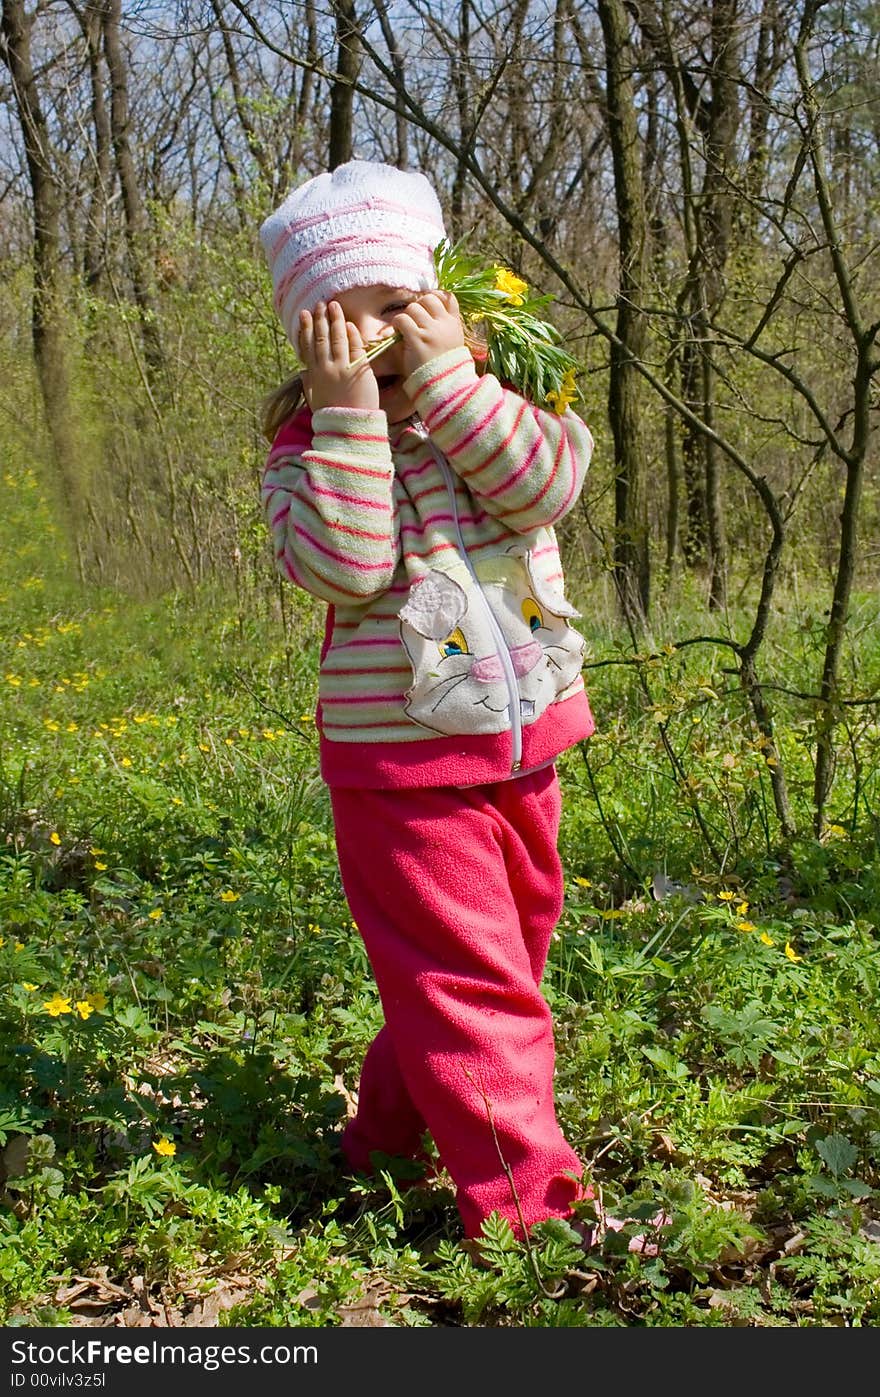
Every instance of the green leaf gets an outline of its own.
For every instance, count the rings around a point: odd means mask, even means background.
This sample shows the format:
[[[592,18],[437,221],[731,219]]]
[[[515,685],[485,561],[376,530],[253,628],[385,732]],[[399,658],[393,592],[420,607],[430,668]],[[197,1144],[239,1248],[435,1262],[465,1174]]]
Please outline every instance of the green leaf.
[[[680,1081],[689,1076],[689,1070],[686,1064],[672,1055],[669,1051],[661,1047],[642,1047],[642,1054],[674,1080]]]
[[[815,1141],[815,1149],[836,1179],[851,1169],[858,1156],[858,1151],[848,1138],[840,1134],[834,1134]]]

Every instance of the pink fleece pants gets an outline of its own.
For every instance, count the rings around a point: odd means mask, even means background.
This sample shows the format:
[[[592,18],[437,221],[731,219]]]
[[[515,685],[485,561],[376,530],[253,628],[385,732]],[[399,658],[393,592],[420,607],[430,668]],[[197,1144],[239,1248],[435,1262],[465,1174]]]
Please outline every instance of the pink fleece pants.
[[[554,1043],[550,1010],[539,989],[551,935],[562,909],[563,881],[557,846],[561,795],[553,766],[508,782],[463,789],[331,790],[339,864],[348,904],[365,944],[382,1001],[385,1023],[366,1054],[360,1078],[357,1113],[343,1135],[343,1149],[352,1168],[370,1173],[372,1152],[417,1157],[427,1128],[453,1183],[466,1237],[479,1236],[483,1220],[495,1210],[509,1220],[517,1236],[537,1221],[569,1214],[584,1168],[557,1124],[553,1099]]]

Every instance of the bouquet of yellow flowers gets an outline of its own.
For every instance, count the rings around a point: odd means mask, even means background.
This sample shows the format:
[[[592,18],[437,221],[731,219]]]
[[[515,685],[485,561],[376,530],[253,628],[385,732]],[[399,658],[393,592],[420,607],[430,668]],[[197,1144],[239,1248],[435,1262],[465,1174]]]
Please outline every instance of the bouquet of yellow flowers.
[[[444,239],[433,253],[439,288],[454,293],[466,328],[482,326],[487,339],[487,367],[498,379],[511,385],[538,406],[548,406],[559,414],[578,397],[576,378],[579,362],[562,347],[559,331],[539,314],[554,299],[549,295],[530,295],[528,284],[509,269],[499,265],[487,266],[468,256],[460,243],[453,245]],[[373,342],[366,349],[366,359],[371,360],[383,352],[398,336],[392,335]]]

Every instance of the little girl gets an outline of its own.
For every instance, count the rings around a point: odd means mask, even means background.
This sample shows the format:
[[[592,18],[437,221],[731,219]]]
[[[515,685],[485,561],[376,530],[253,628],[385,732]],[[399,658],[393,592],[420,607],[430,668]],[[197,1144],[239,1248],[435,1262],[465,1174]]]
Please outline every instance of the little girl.
[[[428,1131],[453,1182],[466,1238],[476,1238],[490,1213],[503,1214],[518,1236],[540,1220],[568,1216],[582,1194],[583,1165],[557,1125],[553,1099],[554,1043],[550,1010],[539,989],[551,935],[562,910],[563,878],[557,847],[561,797],[553,760],[594,729],[581,675],[583,641],[571,626],[554,527],[578,499],[593,447],[591,433],[575,413],[544,411],[475,365],[453,295],[438,290],[432,251],[445,236],[439,201],[424,175],[354,160],[296,188],[260,228],[278,315],[303,364],[302,394],[283,392],[272,404],[263,500],[279,566],[288,579],[328,604],[317,713],[322,775],[330,790],[341,881],[377,981],[385,1022],[362,1063],[357,1110],[341,1140],[352,1169],[367,1172],[374,1153],[419,1158]],[[366,360],[365,347],[388,335],[391,347]]]

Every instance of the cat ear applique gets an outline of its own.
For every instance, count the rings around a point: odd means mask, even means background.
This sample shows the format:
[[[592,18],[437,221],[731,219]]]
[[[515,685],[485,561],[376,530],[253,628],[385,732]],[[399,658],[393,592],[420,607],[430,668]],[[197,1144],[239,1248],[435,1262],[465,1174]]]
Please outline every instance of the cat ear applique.
[[[439,642],[452,633],[467,610],[467,598],[464,589],[448,575],[433,571],[412,585],[407,602],[399,613],[401,619],[420,635]]]
[[[557,616],[568,619],[580,617],[581,613],[568,601],[560,590],[556,590],[544,579],[536,575],[536,570],[532,563],[531,552],[526,552],[522,559],[527,571],[533,595],[542,608]]]

